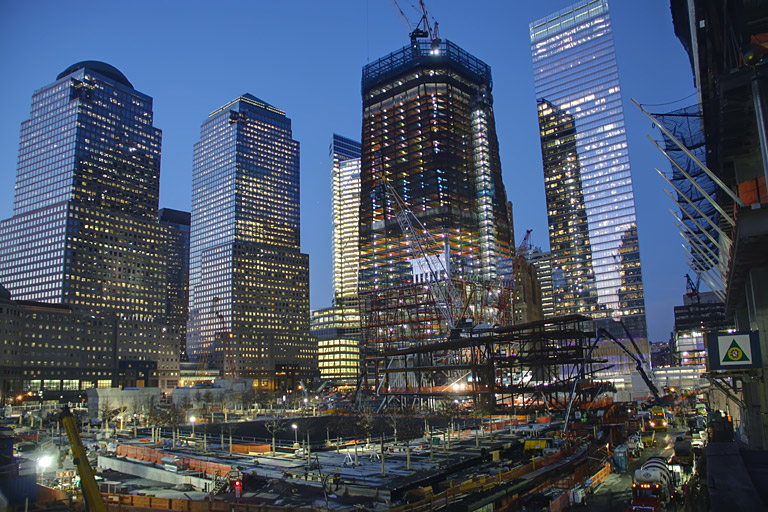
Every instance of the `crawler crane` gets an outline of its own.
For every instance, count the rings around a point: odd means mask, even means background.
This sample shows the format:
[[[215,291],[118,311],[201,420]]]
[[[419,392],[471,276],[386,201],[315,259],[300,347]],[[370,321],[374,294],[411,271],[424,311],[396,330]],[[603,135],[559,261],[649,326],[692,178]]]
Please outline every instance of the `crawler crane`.
[[[73,461],[77,468],[83,493],[84,501],[89,512],[106,512],[106,507],[100,492],[83,445],[74,415],[70,411],[67,405],[63,407],[60,417],[60,420],[68,438],[73,456]]]

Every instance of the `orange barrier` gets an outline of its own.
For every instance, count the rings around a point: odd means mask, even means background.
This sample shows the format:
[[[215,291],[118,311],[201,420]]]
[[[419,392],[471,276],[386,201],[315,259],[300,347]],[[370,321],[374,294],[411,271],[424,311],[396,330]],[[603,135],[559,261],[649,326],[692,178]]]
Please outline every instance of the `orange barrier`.
[[[262,453],[266,453],[271,452],[271,446],[268,444],[232,444],[232,452],[242,454]]]
[[[610,473],[610,465],[608,462],[604,467],[591,477],[592,481],[592,485],[593,487],[607,478]]]
[[[161,498],[150,496],[116,495],[104,495],[106,505],[110,512],[145,512],[150,509],[161,510],[171,510],[183,512],[230,512],[235,504],[225,501],[194,500]],[[244,503],[236,503],[237,512],[320,512],[321,509],[310,507],[286,507]]]
[[[225,476],[234,468],[228,464],[222,464],[198,459],[186,456],[181,456],[175,453],[164,452],[148,447],[121,444],[117,448],[117,455],[137,460],[147,461],[154,463],[161,463],[162,457],[178,457],[183,469],[188,469],[201,472],[210,475]]]

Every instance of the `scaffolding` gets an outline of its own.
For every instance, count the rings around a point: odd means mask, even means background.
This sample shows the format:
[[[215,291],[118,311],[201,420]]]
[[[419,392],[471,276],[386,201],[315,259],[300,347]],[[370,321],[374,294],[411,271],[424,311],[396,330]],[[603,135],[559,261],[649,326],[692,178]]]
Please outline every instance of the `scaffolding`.
[[[567,408],[570,392],[574,390],[574,407],[587,406],[606,388],[606,384],[594,380],[594,373],[605,369],[605,361],[592,357],[590,348],[594,334],[584,330],[591,318],[580,315],[568,315],[506,327],[481,326],[456,332],[446,340],[421,343],[367,355],[367,362],[372,368],[375,392],[388,407],[407,407],[433,406],[437,400],[471,400],[478,411],[528,413]]]

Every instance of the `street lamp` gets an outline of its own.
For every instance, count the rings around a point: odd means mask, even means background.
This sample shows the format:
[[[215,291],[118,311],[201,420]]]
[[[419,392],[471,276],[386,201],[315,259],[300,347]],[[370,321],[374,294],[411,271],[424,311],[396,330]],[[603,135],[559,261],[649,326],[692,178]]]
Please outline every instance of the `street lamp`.
[[[195,427],[196,417],[191,415],[189,419],[192,425],[192,437],[195,437]]]
[[[295,445],[298,445],[298,441],[297,432],[298,427],[295,423],[291,425],[291,426],[294,431],[295,437]]]

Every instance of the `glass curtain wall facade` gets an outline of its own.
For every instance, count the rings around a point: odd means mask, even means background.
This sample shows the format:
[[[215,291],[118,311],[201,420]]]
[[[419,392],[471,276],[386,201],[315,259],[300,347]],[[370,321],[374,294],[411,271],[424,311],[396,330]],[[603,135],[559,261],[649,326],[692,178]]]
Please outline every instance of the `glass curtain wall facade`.
[[[360,180],[360,143],[334,133],[330,149],[332,172],[331,180],[332,185],[333,257],[333,283],[334,305],[341,300],[357,300],[357,277],[359,261],[359,250],[358,246],[359,236]]]
[[[360,225],[360,261],[359,284],[361,294],[370,294],[364,308],[363,331],[368,323],[375,327],[363,339],[378,339],[389,328],[391,338],[413,340],[414,333],[421,332],[433,336],[446,331],[438,312],[429,320],[422,309],[414,321],[393,321],[391,326],[374,316],[377,310],[397,312],[396,304],[384,304],[389,298],[399,301],[400,292],[386,292],[404,287],[429,287],[428,283],[415,284],[424,258],[408,241],[397,221],[395,201],[387,192],[383,180],[387,179],[399,196],[437,242],[428,257],[441,258],[453,279],[498,280],[498,263],[500,258],[512,259],[513,246],[506,194],[502,180],[491,92],[492,84],[490,67],[450,41],[437,39],[433,41],[418,40],[364,67],[362,84],[363,106]],[[409,296],[422,293],[414,290],[402,292]],[[370,295],[378,289],[383,293]]]
[[[159,223],[167,228],[169,240],[167,257],[168,267],[166,310],[166,318],[170,329],[177,334],[180,341],[179,351],[180,361],[188,361],[186,350],[186,335],[188,318],[189,288],[189,259],[190,237],[190,213],[166,208],[159,210]]]
[[[312,377],[317,369],[316,348],[309,336],[309,279],[308,256],[300,252],[299,173],[299,143],[292,139],[291,122],[282,111],[246,93],[215,111],[202,123],[200,140],[194,148],[190,252],[190,313],[188,349],[191,360],[217,365],[229,377],[252,377],[260,389],[295,389],[299,379]]]
[[[530,24],[530,33],[535,85],[538,103],[551,247],[551,264],[555,314],[574,312],[591,315],[600,327],[606,327],[618,338],[626,335],[613,319],[621,319],[636,340],[647,340],[644,300],[633,190],[619,81],[607,0],[589,0],[580,2]],[[616,364],[624,371],[629,369],[627,360],[617,354]]]
[[[165,328],[166,230],[157,223],[159,187],[161,131],[153,126],[152,98],[138,91],[119,70],[104,62],[86,61],[71,65],[50,84],[33,93],[30,117],[21,127],[13,216],[0,225],[0,279],[15,300],[61,303],[122,328],[115,334],[118,360],[157,361],[163,387],[167,378],[178,377],[178,339],[172,341]]]

